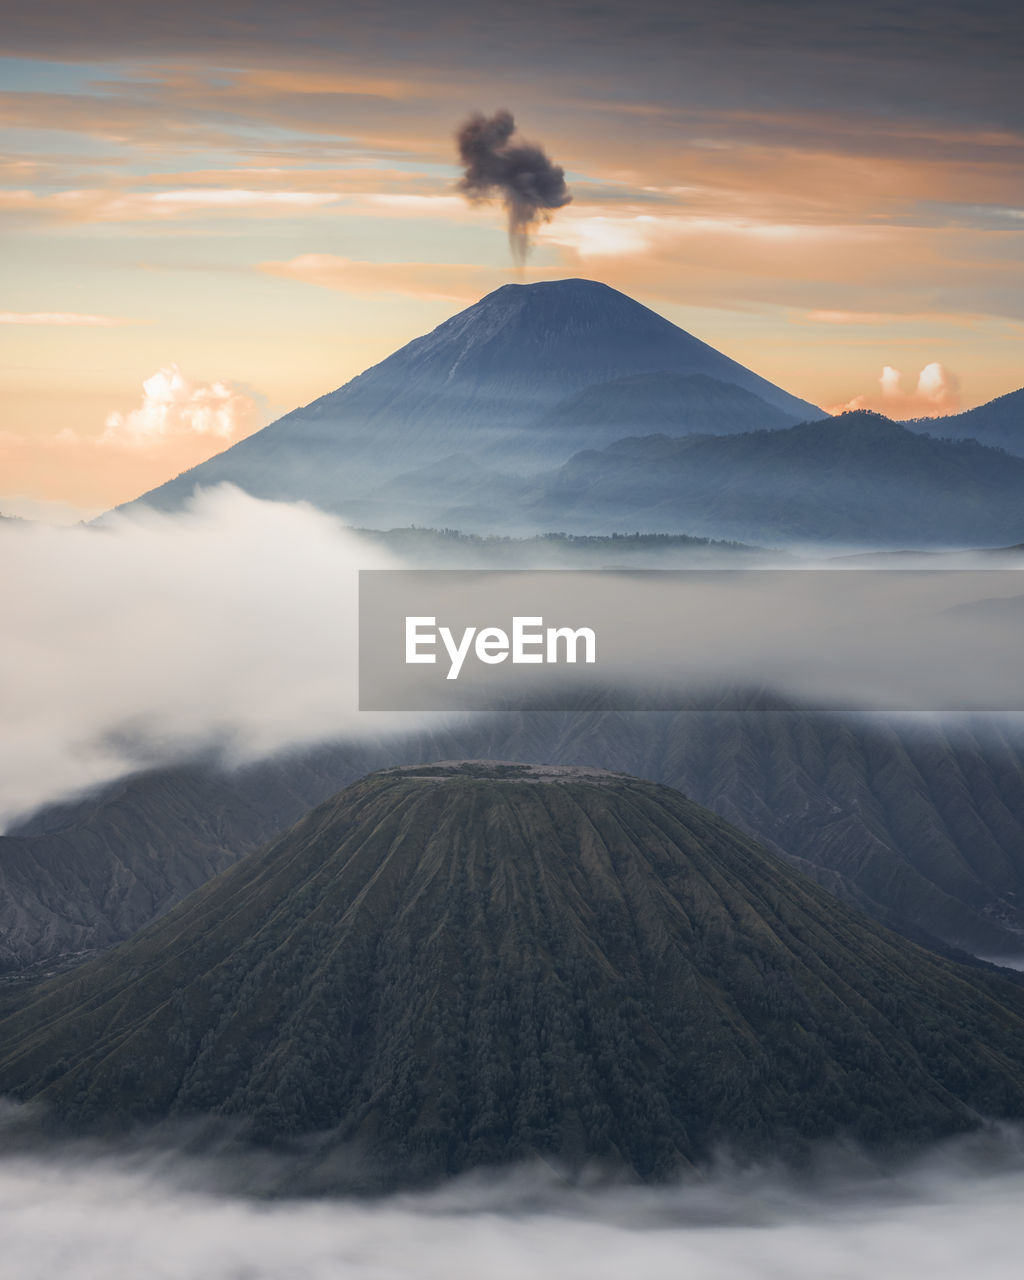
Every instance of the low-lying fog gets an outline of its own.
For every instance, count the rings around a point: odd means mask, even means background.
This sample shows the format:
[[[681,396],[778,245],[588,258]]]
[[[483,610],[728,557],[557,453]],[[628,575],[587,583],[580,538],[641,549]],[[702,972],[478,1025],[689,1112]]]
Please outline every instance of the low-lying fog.
[[[701,1184],[669,1188],[570,1188],[545,1169],[468,1179],[433,1192],[375,1200],[262,1200],[216,1189],[225,1172],[214,1164],[150,1149],[129,1155],[79,1150],[0,1157],[0,1280],[394,1280],[521,1280],[857,1280],[1016,1280],[1020,1272],[1024,1161],[1021,1134],[1005,1129],[996,1137],[959,1140],[896,1172],[882,1173],[851,1153],[826,1155],[813,1175],[800,1181],[774,1170],[718,1173]]]
[[[12,522],[2,533],[4,627],[0,639],[0,827],[43,806],[145,768],[218,754],[229,762],[251,761],[306,744],[410,731],[425,722],[398,707],[457,709],[455,702],[380,701],[395,710],[374,715],[358,710],[357,570],[407,567],[397,556],[308,505],[263,502],[228,485],[202,492],[185,510],[170,514],[140,509],[107,517],[102,528],[56,528]],[[1024,574],[955,573],[947,575],[810,574],[796,573],[699,574],[684,596],[670,596],[661,577],[577,574],[570,589],[560,576],[540,575],[571,626],[589,625],[604,610],[600,680],[626,688],[637,683],[662,706],[665,681],[677,687],[762,687],[790,697],[867,709],[907,707],[975,710],[1024,707],[1024,681],[1019,660],[1024,615]],[[432,577],[421,611],[441,615],[448,607],[469,609],[475,629],[510,620],[507,581],[488,578],[495,616],[489,615],[480,583],[445,603]],[[568,679],[568,668],[479,666],[483,674],[552,672],[557,682]],[[443,672],[444,667],[388,667],[388,690],[407,672]],[[539,611],[539,588],[533,584],[520,603],[528,614]],[[500,681],[484,689],[492,707],[504,696]],[[401,626],[387,632],[401,646]],[[573,667],[586,679],[597,668]]]

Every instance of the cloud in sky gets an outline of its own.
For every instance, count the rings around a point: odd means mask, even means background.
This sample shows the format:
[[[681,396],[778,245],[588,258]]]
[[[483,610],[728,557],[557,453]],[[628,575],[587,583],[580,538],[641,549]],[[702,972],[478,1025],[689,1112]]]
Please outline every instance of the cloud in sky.
[[[260,428],[266,419],[262,396],[216,383],[198,389],[203,395],[182,401],[165,400],[160,391],[144,395],[142,403],[132,410],[107,414],[107,427],[98,434],[66,427],[54,432],[0,430],[0,458],[5,494],[0,500],[0,513],[18,514],[48,522],[67,523],[65,519],[52,520],[51,504],[55,502],[79,518],[90,518],[119,503],[126,502],[230,446],[245,433]],[[159,382],[172,383],[166,372],[156,376]],[[233,434],[225,436],[217,432],[229,429]],[[227,393],[218,396],[218,384]]]
[[[83,313],[57,312],[19,312],[5,311],[0,313],[0,324],[32,326],[85,327],[112,327],[124,325],[127,321],[113,317]]]
[[[296,55],[311,50],[321,54],[320,74],[360,77],[370,93],[384,93],[404,69],[428,66],[443,74],[456,69],[486,80],[524,65],[535,74],[574,78],[589,66],[604,74],[616,67],[628,86],[641,75],[659,90],[671,79],[677,91],[710,96],[708,73],[731,63],[735,73],[717,92],[756,99],[766,92],[795,101],[812,94],[834,104],[861,98],[879,107],[878,92],[886,86],[885,112],[917,100],[926,110],[939,101],[965,112],[986,96],[995,120],[1020,117],[1012,82],[1024,44],[1019,8],[1008,0],[980,0],[968,7],[955,0],[939,0],[926,7],[912,0],[866,0],[858,6],[793,4],[791,0],[722,0],[712,7],[692,0],[640,0],[631,6],[593,5],[582,10],[571,0],[521,0],[512,11],[485,3],[470,9],[451,0],[440,0],[428,25],[414,0],[340,8],[328,0],[307,0],[283,23],[273,0],[252,0],[244,9],[182,0],[172,21],[155,0],[142,0],[127,10],[115,0],[97,0],[86,12],[72,0],[37,0],[10,29],[9,51],[45,57],[163,59],[172,63],[203,52],[229,65],[295,72]],[[390,50],[391,69],[381,67],[380,48]]]
[[[941,416],[955,412],[960,408],[959,379],[939,361],[929,362],[920,372],[916,386],[911,390],[904,390],[902,371],[888,365],[884,367],[879,379],[879,392],[871,394],[860,394],[846,402],[830,407],[829,412],[834,413],[862,409],[871,409],[898,419]]]
[[[190,382],[175,363],[171,363],[144,380],[141,405],[127,412],[113,411],[107,416],[104,434],[98,438],[98,444],[147,448],[161,447],[174,438],[196,436],[214,438],[219,446],[226,447],[260,425],[261,406],[254,396],[221,379],[201,386]]]
[[[163,221],[176,218],[215,215],[269,218],[294,216],[296,212],[308,213],[336,203],[339,197],[335,192],[202,187],[152,192],[95,188],[38,193],[28,190],[0,191],[0,210],[71,222],[132,222]]]
[[[869,325],[882,324],[902,318],[897,316],[892,316],[877,312],[859,312],[823,309],[810,311],[807,315],[807,320],[819,323],[839,325],[856,325],[860,324]],[[917,319],[922,320],[926,318],[918,315]],[[908,320],[914,317],[903,317]]]
[[[121,344],[95,345],[92,377],[115,387],[144,346],[136,332],[154,333],[153,347],[195,361],[173,332],[203,270],[208,302],[192,333],[216,370],[240,366],[223,348],[246,342],[251,362],[288,369],[266,385],[282,409],[312,399],[443,317],[436,304],[472,302],[469,283],[505,261],[498,222],[455,207],[451,124],[481,103],[507,102],[567,168],[576,199],[540,237],[536,259],[554,275],[594,275],[652,305],[672,304],[672,319],[808,400],[830,404],[862,391],[863,345],[877,343],[868,368],[896,358],[881,331],[812,333],[813,360],[791,342],[791,310],[942,317],[970,312],[988,331],[928,333],[896,362],[917,367],[937,357],[961,372],[968,405],[1011,391],[1017,336],[1003,329],[1024,319],[1024,226],[1011,213],[1024,207],[1024,111],[1018,85],[1023,31],[1020,7],[995,2],[801,7],[775,0],[643,0],[629,7],[526,0],[500,14],[442,0],[429,27],[411,0],[346,7],[308,0],[283,23],[270,0],[255,0],[243,11],[183,1],[173,22],[159,5],[39,0],[11,25],[0,124],[8,130],[0,173],[6,280],[17,277],[17,303],[27,314],[71,304],[83,314],[112,311],[144,319]],[[0,370],[18,413],[4,425],[27,432],[82,426],[75,351],[52,342],[59,330],[39,324],[5,329],[21,346],[18,375]],[[19,489],[93,501],[55,456],[48,481],[40,465]],[[319,279],[375,306],[316,296],[267,278],[263,263],[300,264],[276,275]],[[420,264],[405,288],[382,266],[375,301],[368,263]],[[358,291],[322,261],[328,256],[362,264]],[[452,267],[428,277],[424,259]]]

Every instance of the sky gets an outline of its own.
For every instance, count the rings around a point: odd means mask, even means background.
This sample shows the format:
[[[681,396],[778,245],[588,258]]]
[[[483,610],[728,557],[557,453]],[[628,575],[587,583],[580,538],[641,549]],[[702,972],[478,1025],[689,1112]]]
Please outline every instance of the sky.
[[[414,3],[410,0],[180,3],[42,0],[25,9],[3,0],[5,40],[0,66],[0,512],[70,519],[125,501],[331,389],[508,280],[587,276],[617,286],[796,395],[832,410],[861,405],[904,418],[953,412],[1020,388],[1024,308],[1024,11],[1015,3],[811,3],[804,0],[637,0],[629,5],[577,0]],[[565,170],[574,200],[540,229],[521,276],[511,261],[501,208],[462,199],[453,132],[470,112],[502,109]]]

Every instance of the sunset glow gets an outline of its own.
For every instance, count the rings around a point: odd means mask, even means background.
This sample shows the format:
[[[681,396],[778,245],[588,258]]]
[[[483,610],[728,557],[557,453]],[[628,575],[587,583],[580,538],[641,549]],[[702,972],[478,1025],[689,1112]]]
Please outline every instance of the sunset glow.
[[[898,417],[931,416],[973,406],[1018,387],[1024,320],[1024,147],[1011,42],[987,37],[962,9],[882,50],[866,39],[872,23],[821,12],[796,32],[767,4],[745,37],[739,2],[691,15],[655,2],[627,20],[610,10],[588,21],[588,41],[574,45],[572,6],[549,7],[544,35],[526,5],[494,42],[487,20],[443,15],[424,29],[411,8],[385,41],[372,15],[340,17],[317,5],[265,38],[257,21],[182,11],[170,32],[154,7],[78,6],[47,0],[16,26],[0,69],[0,222],[3,226],[1,496],[59,499],[93,510],[118,502],[221,448],[228,435],[214,431],[151,433],[145,450],[109,439],[110,421],[135,422],[143,381],[174,365],[197,387],[236,386],[253,408],[231,422],[231,440],[326,392],[505,281],[587,275],[618,287],[797,395],[825,407],[868,406]],[[511,267],[500,208],[469,205],[457,195],[452,128],[469,111],[504,106],[566,166],[574,201],[539,231],[524,277]],[[900,380],[879,385],[882,369],[901,369]]]

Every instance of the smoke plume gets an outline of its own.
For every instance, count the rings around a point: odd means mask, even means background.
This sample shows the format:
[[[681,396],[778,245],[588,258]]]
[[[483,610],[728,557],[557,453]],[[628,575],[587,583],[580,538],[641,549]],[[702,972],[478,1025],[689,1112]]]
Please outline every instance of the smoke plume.
[[[539,224],[550,219],[552,211],[568,204],[573,199],[565,183],[564,170],[552,162],[541,147],[517,137],[513,115],[503,108],[490,117],[478,112],[469,117],[458,129],[456,136],[460,159],[465,171],[458,188],[474,203],[500,197],[507,212],[510,248],[517,265],[524,264],[530,248],[530,235]]]

